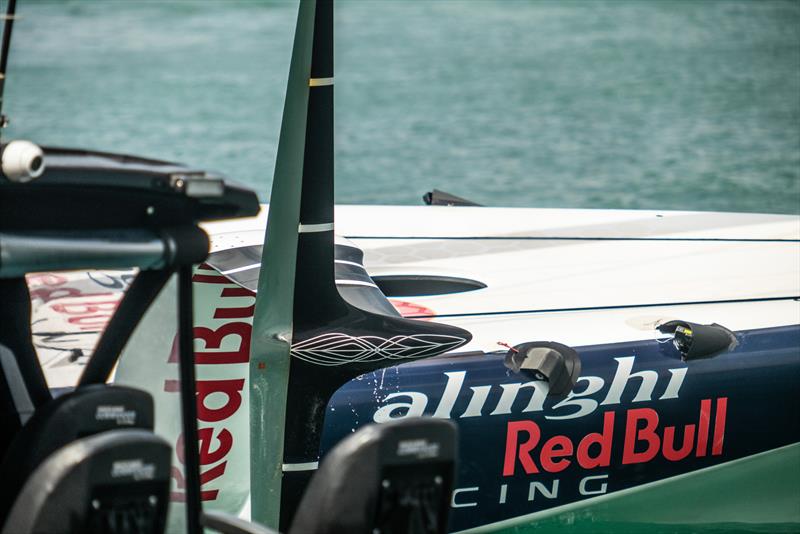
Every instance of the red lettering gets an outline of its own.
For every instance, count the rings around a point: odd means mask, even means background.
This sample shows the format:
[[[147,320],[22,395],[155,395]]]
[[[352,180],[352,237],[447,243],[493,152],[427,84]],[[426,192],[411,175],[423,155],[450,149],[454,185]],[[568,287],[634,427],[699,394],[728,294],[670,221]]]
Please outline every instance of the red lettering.
[[[192,276],[192,281],[198,283],[223,284],[232,284],[231,280],[219,274],[217,271],[204,263],[198,266],[198,271],[207,271],[215,273],[210,275],[197,272]]]
[[[711,399],[705,399],[701,401],[700,415],[697,438],[697,442],[696,457],[704,457],[707,452],[707,447],[709,432],[711,405]]]
[[[227,462],[223,462],[219,464],[200,474],[200,480],[201,486],[203,486],[219,477],[224,474]],[[209,493],[213,493],[215,498],[219,490],[210,490]],[[202,500],[208,500],[207,498]]]
[[[84,294],[79,289],[71,287],[56,287],[54,288],[42,287],[30,291],[30,295],[33,300],[40,299],[45,303],[53,300],[72,297],[85,297],[110,296],[112,293],[96,293]]]
[[[255,305],[252,305],[247,307],[227,308],[216,308],[214,315],[214,319],[245,318],[253,317]]]
[[[168,358],[168,363],[179,363],[179,341],[177,333],[173,339],[171,347],[170,354]]]
[[[192,281],[195,283],[226,284],[232,284],[231,280],[220,274],[214,269],[205,264],[199,265],[198,271],[203,270],[212,272],[216,274],[203,274],[197,271],[192,277]]]
[[[216,422],[224,420],[230,417],[237,411],[241,404],[242,400],[241,392],[244,386],[244,379],[232,379],[230,380],[205,380],[197,381],[197,404],[198,420],[209,422]],[[227,399],[224,405],[218,408],[208,408],[206,405],[206,398],[215,393],[222,393],[226,395]]]
[[[541,435],[538,425],[534,422],[529,420],[521,421],[509,422],[507,428],[507,435],[504,464],[503,476],[512,476],[515,471],[517,455],[518,450],[519,460],[527,474],[538,473],[538,469],[530,455],[530,451],[537,445]],[[528,440],[518,446],[519,432],[526,432],[528,435]]]
[[[727,405],[728,397],[723,398],[718,398],[715,418],[714,433],[712,448],[712,455],[721,455],[723,450]]]
[[[67,282],[67,278],[54,273],[40,273],[42,274],[26,275],[26,281],[28,285],[34,287],[43,285],[50,286],[56,286],[61,285]]]
[[[610,463],[615,413],[610,411],[604,413],[603,433],[591,433],[586,435],[579,443],[577,449],[577,460],[580,466],[585,469],[591,469],[597,467],[608,467]],[[600,448],[599,454],[595,457],[590,456],[590,447],[595,444],[599,444]]]
[[[212,428],[202,428],[198,430],[198,438],[200,446],[200,465],[209,465],[217,462],[223,459],[232,448],[233,438],[231,434],[228,430],[223,428],[216,437],[220,445],[213,451],[211,451],[211,445],[214,429]]]
[[[194,338],[204,341],[206,349],[219,349],[223,339],[230,335],[237,335],[240,339],[240,345],[238,350],[234,351],[206,352],[195,352],[195,364],[222,364],[245,363],[249,361],[251,325],[243,322],[225,323],[215,330],[199,326],[193,329]]]
[[[674,445],[675,427],[669,426],[664,428],[663,447],[663,454],[666,459],[672,461],[677,461],[686,458],[691,452],[694,442],[695,425],[690,424],[685,426],[683,441],[680,449],[675,450]]]
[[[226,284],[230,284],[232,283],[229,279],[224,276],[220,275],[216,275],[194,274],[191,280],[196,283]]]
[[[81,330],[103,329],[110,319],[110,315],[93,315],[91,316],[85,316],[71,317],[67,318],[67,322],[79,325]]]
[[[234,287],[228,287],[223,289],[221,296],[224,297],[251,297],[255,298],[256,294],[255,292],[249,289],[239,286]]]
[[[200,473],[200,483],[201,487],[216,479],[224,474],[227,463],[228,462],[224,461],[206,471]],[[175,451],[180,462],[185,465],[185,454],[184,435],[180,434],[177,440]],[[175,479],[177,489],[185,489],[185,482],[183,474],[176,466],[171,467],[171,478]],[[201,465],[207,465],[203,460],[203,439],[204,431],[209,431],[205,434],[210,438],[212,428],[204,428],[198,430],[198,435],[201,436],[200,443],[200,461]],[[218,497],[219,489],[201,491],[201,500],[205,501],[210,500],[214,500]],[[171,500],[178,502],[185,502],[185,493],[175,492],[171,492]],[[227,429],[222,431],[227,433]],[[221,446],[215,453],[222,448]]]
[[[214,318],[220,319],[233,318],[245,318],[252,317],[254,313],[255,304],[246,307],[226,308],[217,308],[214,314]],[[254,293],[245,288],[239,287],[230,287],[222,289],[222,297],[255,297]]]
[[[204,473],[201,474],[201,485],[219,476],[224,473],[226,462],[224,462],[218,466]],[[182,473],[178,467],[172,465],[170,474],[171,478],[175,480],[177,489],[185,489],[185,479]],[[213,490],[205,490],[201,491],[201,500],[204,501],[214,500],[218,497],[219,489]],[[173,502],[186,502],[186,492],[175,491],[170,491],[170,500]],[[179,443],[183,440],[179,437]],[[178,450],[182,450],[181,446]]]
[[[242,401],[241,392],[244,386],[244,379],[232,379],[228,380],[200,380],[196,381],[197,404],[198,420],[208,422],[217,422],[226,419],[234,414],[240,406]],[[227,398],[225,404],[218,408],[208,408],[205,404],[206,399],[214,393],[223,393]],[[164,383],[164,392],[180,392],[180,380],[166,379]],[[221,434],[219,438],[221,442],[225,439]]]
[[[70,315],[82,315],[106,311],[113,313],[116,309],[120,301],[114,300],[115,301],[91,302],[83,302],[63,303],[53,304],[52,309],[57,312]]]
[[[659,451],[660,440],[658,436],[655,432],[659,420],[657,412],[649,408],[641,408],[628,410],[624,442],[623,456],[622,465],[647,462],[653,459]],[[643,441],[647,442],[647,448],[642,452],[636,452],[635,450],[637,441]],[[639,430],[638,425],[638,421],[645,421],[645,426]]]
[[[542,448],[540,461],[543,468],[549,472],[559,472],[564,470],[570,465],[571,461],[566,459],[554,460],[554,458],[561,458],[572,455],[573,451],[573,445],[571,441],[568,437],[561,435],[557,435],[545,442]]]

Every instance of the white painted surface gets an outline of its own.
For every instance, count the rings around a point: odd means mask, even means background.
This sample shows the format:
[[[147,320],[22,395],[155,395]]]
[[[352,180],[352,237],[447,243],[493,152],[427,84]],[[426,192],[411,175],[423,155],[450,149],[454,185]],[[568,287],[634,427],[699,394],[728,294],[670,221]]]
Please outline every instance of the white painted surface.
[[[339,206],[336,213],[337,231],[365,250],[365,265],[372,276],[404,274],[457,276],[477,280],[487,285],[485,289],[452,295],[398,297],[433,310],[436,315],[614,306],[783,297],[800,295],[800,242],[748,241],[684,241],[696,239],[800,240],[800,217],[780,215],[614,210],[576,210],[450,207]],[[266,216],[266,208],[258,218],[206,226],[212,236],[214,250],[261,243]],[[419,239],[424,236],[445,238],[475,236],[548,239],[473,240]],[[645,240],[613,241],[551,240],[559,237],[588,238],[636,238]],[[685,239],[679,241],[649,239]]]
[[[487,288],[453,295],[400,297],[393,299],[426,308],[438,315],[540,311],[536,313],[474,317],[444,317],[436,319],[470,329],[475,340],[463,350],[497,350],[496,341],[516,343],[532,339],[548,339],[578,345],[642,339],[655,334],[652,329],[633,328],[632,323],[646,324],[644,317],[676,317],[701,323],[718,322],[734,330],[800,323],[800,301],[678,306],[673,303],[799,296],[800,285],[800,216],[781,215],[615,210],[575,210],[466,207],[338,206],[336,210],[336,233],[348,237],[365,251],[365,265],[372,276],[395,274],[425,274],[465,277],[486,283]],[[86,272],[64,273],[70,284],[83,284],[83,292],[101,293],[93,297],[67,297],[46,302],[34,301],[34,332],[63,333],[58,339],[48,338],[49,348],[40,351],[51,386],[73,385],[86,358],[69,358],[69,349],[80,348],[89,353],[96,339],[72,315],[55,311],[60,303],[80,312],[82,305],[102,307],[91,315],[108,314],[109,303],[118,299],[121,293],[103,287],[90,292]],[[268,206],[255,218],[206,224],[214,251],[262,243]],[[570,240],[448,240],[429,237],[471,237],[475,236],[679,239],[735,239],[784,241],[592,241]],[[544,310],[653,304],[664,307],[540,313]],[[417,239],[374,239],[400,236]]]
[[[525,312],[502,315],[444,317],[437,319],[470,330],[474,340],[458,351],[499,351],[498,341],[512,345],[531,340],[557,341],[574,347],[657,338],[656,325],[674,318],[701,323],[719,323],[735,331],[800,323],[800,301],[788,300],[718,304],[673,305],[680,302],[799,296],[800,283],[800,216],[636,211],[473,208],[341,206],[336,210],[336,231],[365,250],[365,266],[371,274],[433,274],[471,278],[487,284],[485,289],[453,295],[396,298],[436,314]],[[90,353],[97,336],[92,326],[103,322],[122,293],[97,284],[110,281],[126,272],[60,274],[63,284],[46,276],[36,278],[39,289],[78,288],[82,294],[34,301],[34,329],[50,386],[73,386],[86,358],[73,359],[70,351],[77,348]],[[177,367],[171,352],[176,327],[174,293],[164,294],[146,315],[124,353],[115,379],[150,390],[158,405],[157,431],[177,447],[179,437],[177,392],[166,386],[177,378]],[[225,431],[233,437],[224,460],[225,472],[203,489],[224,489],[215,505],[231,512],[249,513],[248,442],[248,397],[215,393],[205,398],[208,410],[230,405],[236,408],[226,419],[202,424],[215,437],[214,448]],[[195,324],[209,332],[221,332],[219,351],[241,351],[246,337],[223,329],[233,322],[252,324],[250,316],[225,320],[214,311],[223,308],[245,309],[253,304],[250,296],[221,296],[225,289],[236,290],[235,284],[195,283]],[[213,250],[255,245],[263,242],[266,208],[257,218],[208,224]],[[197,378],[210,384],[235,383],[238,391],[249,391],[247,363],[197,365]],[[679,241],[600,241],[525,239],[519,237],[735,239],[790,240],[781,242]],[[655,306],[594,310],[557,311],[553,309],[641,305]],[[453,240],[433,238],[511,236],[512,240]],[[196,350],[206,350],[203,340],[196,340]]]
[[[674,211],[519,208],[412,206],[378,206],[345,205],[335,207],[336,233],[346,236],[414,236],[418,237],[445,236],[531,236],[616,237],[683,237],[737,239],[800,239],[800,217],[790,215]],[[204,224],[210,235],[259,229],[263,234],[269,205],[264,205],[260,214],[253,218]],[[264,240],[262,235],[246,244],[255,244]]]

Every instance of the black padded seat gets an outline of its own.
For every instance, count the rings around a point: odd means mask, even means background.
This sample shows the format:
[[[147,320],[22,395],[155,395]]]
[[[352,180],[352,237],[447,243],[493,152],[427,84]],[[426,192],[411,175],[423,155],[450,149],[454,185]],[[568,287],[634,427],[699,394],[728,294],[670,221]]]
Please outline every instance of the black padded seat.
[[[153,401],[149,393],[125,386],[98,384],[79,388],[54,399],[37,410],[18,433],[11,443],[0,466],[0,515],[0,523],[4,518],[23,484],[33,471],[50,455],[67,444],[80,438],[112,430],[130,428],[152,430],[154,418]]]
[[[25,278],[21,276],[12,278],[0,278],[0,342],[10,351],[17,363],[17,367],[23,379],[29,396],[36,407],[42,406],[52,399],[42,370],[40,366],[36,350],[32,343],[31,324],[31,298]]]
[[[290,534],[424,534],[446,533],[457,457],[457,426],[449,420],[426,418],[412,418],[365,427],[340,442],[325,458],[318,472],[313,476],[298,508],[290,529]]]
[[[0,426],[3,430],[0,434],[0,460],[4,456],[13,439],[33,414],[35,410],[27,385],[14,353],[5,345],[0,342]]]
[[[171,456],[171,449],[165,440],[147,431],[139,430],[114,430],[74,441],[49,456],[34,472],[25,484],[16,500],[2,529],[2,534],[158,534],[164,531],[168,506]]]

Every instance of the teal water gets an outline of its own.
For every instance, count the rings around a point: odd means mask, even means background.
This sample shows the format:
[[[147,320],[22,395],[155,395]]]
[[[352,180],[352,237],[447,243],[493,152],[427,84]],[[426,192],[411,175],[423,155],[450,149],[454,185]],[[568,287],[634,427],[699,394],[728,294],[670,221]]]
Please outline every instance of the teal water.
[[[489,205],[685,209],[800,213],[800,1],[585,1],[581,2],[340,0],[336,12],[336,141],[337,203],[419,204],[422,193],[436,187]],[[170,2],[20,1],[6,88],[5,111],[13,121],[5,136],[28,138],[42,144],[89,147],[179,161],[224,173],[257,189],[266,200],[272,176],[296,12],[296,2],[174,1]]]

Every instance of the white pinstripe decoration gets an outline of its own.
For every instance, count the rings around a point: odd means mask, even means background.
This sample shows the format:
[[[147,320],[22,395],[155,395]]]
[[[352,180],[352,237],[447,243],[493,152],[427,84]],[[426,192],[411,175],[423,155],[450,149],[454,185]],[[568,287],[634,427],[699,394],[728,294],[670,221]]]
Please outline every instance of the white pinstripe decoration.
[[[340,333],[327,333],[316,337],[293,344],[291,348],[291,355],[312,364],[324,366],[337,366],[357,362],[367,362],[385,360],[415,359],[442,353],[462,345],[467,340],[457,336],[434,334],[421,334],[383,338],[376,336],[356,336]]]

